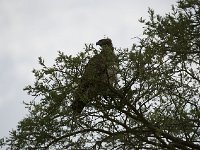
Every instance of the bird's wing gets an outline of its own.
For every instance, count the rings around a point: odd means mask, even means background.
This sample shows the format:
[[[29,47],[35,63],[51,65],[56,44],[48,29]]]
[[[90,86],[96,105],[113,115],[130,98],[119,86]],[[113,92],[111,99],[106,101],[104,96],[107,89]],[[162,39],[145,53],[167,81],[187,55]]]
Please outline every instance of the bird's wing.
[[[84,80],[88,82],[94,82],[94,80],[102,80],[100,79],[103,74],[105,74],[106,68],[106,64],[104,58],[103,59],[102,55],[98,54],[96,55],[92,58],[90,60],[86,66],[85,69],[85,71],[82,77],[82,80]]]

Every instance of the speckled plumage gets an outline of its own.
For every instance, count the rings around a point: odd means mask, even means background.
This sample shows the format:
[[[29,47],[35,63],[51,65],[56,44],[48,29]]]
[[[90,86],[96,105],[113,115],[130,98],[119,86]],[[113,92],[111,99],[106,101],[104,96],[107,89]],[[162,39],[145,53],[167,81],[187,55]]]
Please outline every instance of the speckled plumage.
[[[88,63],[85,68],[85,70],[74,96],[74,101],[71,106],[74,111],[78,113],[81,113],[86,104],[97,96],[100,95],[106,96],[106,93],[107,95],[109,89],[108,84],[112,86],[115,82],[116,84],[117,62],[117,58],[115,54],[114,55],[114,50],[111,39],[101,39],[95,44],[100,46],[101,48],[101,52],[90,59]]]

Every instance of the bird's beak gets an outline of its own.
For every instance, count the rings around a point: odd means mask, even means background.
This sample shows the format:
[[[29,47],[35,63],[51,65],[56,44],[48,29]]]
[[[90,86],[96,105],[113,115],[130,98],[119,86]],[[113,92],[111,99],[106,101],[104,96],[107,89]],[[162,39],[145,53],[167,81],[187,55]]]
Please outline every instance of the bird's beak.
[[[99,42],[96,42],[96,45],[99,45]]]

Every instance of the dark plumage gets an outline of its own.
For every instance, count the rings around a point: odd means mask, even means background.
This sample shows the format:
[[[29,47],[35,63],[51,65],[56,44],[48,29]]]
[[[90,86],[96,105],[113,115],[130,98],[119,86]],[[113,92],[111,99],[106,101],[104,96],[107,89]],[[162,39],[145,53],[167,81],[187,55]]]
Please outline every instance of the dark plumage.
[[[101,39],[95,44],[100,46],[101,48],[101,52],[90,59],[87,65],[86,65],[84,73],[79,84],[78,88],[75,92],[74,99],[74,101],[71,106],[74,111],[78,113],[80,113],[87,103],[99,95],[104,95],[105,97],[108,92],[108,84],[113,85],[116,80],[116,72],[117,70],[116,66],[117,62],[117,58],[115,54],[114,55],[114,50],[111,39]]]

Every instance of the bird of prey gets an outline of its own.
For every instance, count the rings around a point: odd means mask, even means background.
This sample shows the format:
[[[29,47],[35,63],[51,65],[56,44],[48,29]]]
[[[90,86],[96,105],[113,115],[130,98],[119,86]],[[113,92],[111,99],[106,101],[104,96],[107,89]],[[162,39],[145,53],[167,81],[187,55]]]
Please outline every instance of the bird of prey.
[[[99,95],[106,96],[104,97],[108,96],[109,86],[115,86],[113,85],[117,83],[117,76],[116,78],[118,68],[117,57],[114,52],[114,50],[111,39],[106,38],[108,39],[102,39],[97,42],[96,45],[98,45],[102,48],[100,53],[95,55],[91,58],[86,66],[77,89],[75,92],[74,96],[74,100],[71,106],[74,112],[81,113],[86,104],[97,97]]]

